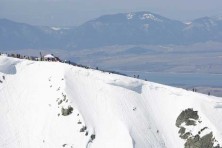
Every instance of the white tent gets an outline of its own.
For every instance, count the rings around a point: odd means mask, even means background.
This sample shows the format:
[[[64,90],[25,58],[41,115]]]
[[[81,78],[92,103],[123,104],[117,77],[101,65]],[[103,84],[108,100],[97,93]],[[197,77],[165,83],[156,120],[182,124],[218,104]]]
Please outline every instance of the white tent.
[[[49,61],[59,61],[57,60],[59,59],[52,54],[48,54],[44,56],[44,60]]]
[[[43,57],[45,58],[54,59],[55,58],[52,54],[48,54]]]

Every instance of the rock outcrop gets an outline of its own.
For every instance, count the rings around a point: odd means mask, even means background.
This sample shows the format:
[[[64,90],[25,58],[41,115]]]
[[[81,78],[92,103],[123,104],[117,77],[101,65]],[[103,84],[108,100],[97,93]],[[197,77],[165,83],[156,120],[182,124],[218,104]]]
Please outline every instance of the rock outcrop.
[[[202,122],[198,114],[198,111],[194,111],[193,109],[189,108],[181,112],[176,121],[176,125],[179,129],[180,128],[178,132],[180,134],[180,138],[185,140],[184,148],[221,148],[216,139],[214,138],[213,133],[211,130],[210,133],[208,127],[205,127],[200,130],[199,130],[197,134],[193,134],[191,130],[188,129],[190,126],[198,128],[196,126]],[[206,133],[206,129],[208,133],[204,135],[202,133],[204,130]]]

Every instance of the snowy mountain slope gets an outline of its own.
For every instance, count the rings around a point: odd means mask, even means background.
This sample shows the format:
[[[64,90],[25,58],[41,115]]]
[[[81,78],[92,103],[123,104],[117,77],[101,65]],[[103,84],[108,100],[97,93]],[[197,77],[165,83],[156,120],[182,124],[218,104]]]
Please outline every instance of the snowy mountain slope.
[[[0,147],[5,148],[37,148],[42,147],[47,148],[72,147],[79,148],[83,147],[100,148],[144,148],[151,147],[158,148],[163,147],[173,148],[184,147],[185,143],[191,145],[196,142],[201,143],[202,136],[208,137],[209,143],[215,146],[222,143],[222,99],[216,97],[204,95],[176,88],[118,75],[106,73],[94,70],[81,68],[61,63],[49,62],[37,62],[10,58],[0,56]],[[200,140],[192,141],[194,136],[199,137]],[[186,131],[179,133],[180,128]],[[213,137],[208,136],[212,133]],[[184,137],[181,138],[180,133]]]

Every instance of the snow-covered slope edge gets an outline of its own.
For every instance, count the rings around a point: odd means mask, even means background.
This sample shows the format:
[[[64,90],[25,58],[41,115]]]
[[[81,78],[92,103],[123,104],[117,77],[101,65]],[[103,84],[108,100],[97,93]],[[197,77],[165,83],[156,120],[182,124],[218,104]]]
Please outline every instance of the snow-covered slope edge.
[[[37,62],[10,58],[0,56],[0,147],[5,148],[37,148],[42,147],[55,148],[59,147],[96,148],[131,148],[164,147],[173,148],[184,147],[185,144],[202,144],[201,138],[212,132],[213,137],[207,140],[215,146],[222,143],[222,99],[167,86],[113,74],[105,73],[94,70],[80,68],[65,64],[52,62]]]

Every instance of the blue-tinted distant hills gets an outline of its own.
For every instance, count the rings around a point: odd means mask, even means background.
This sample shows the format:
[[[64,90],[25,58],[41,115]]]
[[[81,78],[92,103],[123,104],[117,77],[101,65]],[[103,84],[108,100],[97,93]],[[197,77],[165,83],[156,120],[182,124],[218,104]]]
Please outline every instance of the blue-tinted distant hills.
[[[6,19],[0,19],[0,49],[5,49],[3,50],[12,49],[25,49],[30,48],[34,49],[55,48],[64,48],[63,43],[58,42],[61,40],[61,36],[58,32],[53,30],[48,27],[44,27],[34,26],[27,24],[23,23],[19,23]]]
[[[22,49],[26,48],[39,49],[73,49],[90,48],[117,45],[164,45],[173,44],[177,45],[186,44],[191,44],[201,42],[213,41],[222,42],[222,18],[219,17],[215,18],[205,17],[194,20],[187,23],[170,19],[150,12],[142,11],[144,12],[128,13],[123,13],[111,15],[105,15],[93,20],[91,20],[77,27],[68,28],[64,29],[64,28],[32,26],[27,24],[14,22],[6,19],[0,19],[0,49]]]
[[[14,22],[6,19],[0,19],[0,48],[5,49],[25,48],[41,48],[44,43],[44,38],[47,39],[49,39],[46,34],[43,33],[38,27],[32,26],[27,24]]]
[[[194,20],[187,25],[186,26],[184,29],[184,40],[188,43],[192,43],[210,41],[217,41],[221,42],[222,40],[222,18],[220,17],[203,17]]]
[[[139,12],[135,13],[124,14],[106,15],[94,20],[86,22],[86,23],[78,27],[78,29],[74,31],[72,35],[72,39],[75,40],[77,45],[85,48],[93,46],[95,47],[100,46],[114,45],[135,44],[158,44],[179,43],[183,42],[178,38],[182,33],[182,31],[185,26],[184,24],[178,21],[168,19],[164,17],[147,12]]]

